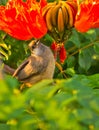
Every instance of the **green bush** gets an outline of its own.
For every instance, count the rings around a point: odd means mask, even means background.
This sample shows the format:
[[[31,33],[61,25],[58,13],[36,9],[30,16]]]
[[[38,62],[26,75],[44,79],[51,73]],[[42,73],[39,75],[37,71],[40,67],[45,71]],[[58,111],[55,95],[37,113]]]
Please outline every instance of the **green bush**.
[[[5,130],[22,130],[20,129],[29,130],[75,130],[98,130],[99,128],[99,78],[99,74],[97,74],[90,76],[80,75],[76,75],[66,80],[64,79],[58,80],[44,80],[35,85],[31,88],[22,92],[19,91],[18,86],[19,86],[18,82],[14,79],[10,77],[7,77],[4,81],[0,81],[0,87],[1,85],[0,92],[0,105],[1,103],[0,110],[0,129]]]

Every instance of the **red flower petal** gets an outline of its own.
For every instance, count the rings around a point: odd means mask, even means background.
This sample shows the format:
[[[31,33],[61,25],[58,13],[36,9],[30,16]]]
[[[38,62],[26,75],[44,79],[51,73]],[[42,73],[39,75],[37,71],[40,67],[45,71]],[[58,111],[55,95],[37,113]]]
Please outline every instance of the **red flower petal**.
[[[0,30],[2,30],[4,31],[13,37],[14,37],[21,40],[28,40],[34,37],[36,38],[40,38],[46,34],[47,33],[47,29],[46,25],[42,16],[41,7],[44,6],[45,0],[40,0],[40,2],[36,2],[36,0],[28,0],[25,2],[24,2],[21,0],[9,0],[6,6],[0,6]]]
[[[82,32],[86,32],[87,31],[91,28],[98,28],[99,26],[99,1],[97,0],[90,0],[88,1],[89,0],[86,1],[82,3],[81,3],[79,8],[77,17],[75,23],[75,27],[78,31]]]
[[[51,45],[51,49],[55,51],[57,51],[58,47],[57,48],[57,43],[55,42],[54,41]]]
[[[65,60],[67,56],[66,53],[66,51],[63,44],[62,45],[60,48],[60,52],[59,53],[60,57],[60,61],[63,63]]]
[[[53,42],[51,46],[51,48],[54,52],[54,55],[56,59],[59,53],[60,62],[61,60],[62,64],[65,60],[66,58],[67,57],[65,47],[64,49],[64,44],[62,43],[63,44],[58,44],[55,42]]]
[[[40,3],[42,9],[46,4],[47,6],[47,0],[41,0]]]

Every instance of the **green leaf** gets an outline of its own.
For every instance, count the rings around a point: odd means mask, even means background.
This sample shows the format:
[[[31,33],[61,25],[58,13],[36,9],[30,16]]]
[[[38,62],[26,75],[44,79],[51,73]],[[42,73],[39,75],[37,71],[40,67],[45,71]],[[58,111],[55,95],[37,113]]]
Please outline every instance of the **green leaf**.
[[[90,49],[86,49],[79,52],[79,63],[80,67],[84,69],[86,71],[91,67],[92,59],[91,50]]]
[[[67,67],[70,68],[74,67],[76,62],[75,60],[76,60],[74,56],[70,56],[72,57],[67,58],[66,63],[67,63]]]
[[[3,5],[5,5],[8,0],[0,0],[0,4]]]
[[[73,76],[75,75],[75,72],[74,68],[67,68],[65,71],[66,75]]]
[[[99,88],[99,74],[93,74],[95,75],[88,76],[88,78],[90,82],[90,86],[94,88]]]
[[[95,52],[98,54],[99,54],[99,42],[95,42],[94,47]]]
[[[95,29],[91,29],[85,33],[84,36],[88,39],[90,39],[90,41],[94,41],[96,39],[97,35]]]
[[[10,130],[10,126],[5,123],[0,123],[0,130]]]
[[[75,29],[73,29],[72,34],[72,35],[69,40],[70,41],[72,41],[79,49],[80,45],[80,39],[78,33]]]
[[[60,72],[57,76],[57,78],[62,79],[63,79],[63,74]]]

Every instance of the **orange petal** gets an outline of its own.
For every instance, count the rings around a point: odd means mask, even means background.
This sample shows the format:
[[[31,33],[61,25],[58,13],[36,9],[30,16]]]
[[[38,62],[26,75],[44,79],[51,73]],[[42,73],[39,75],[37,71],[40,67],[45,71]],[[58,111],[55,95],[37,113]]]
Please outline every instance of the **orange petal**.
[[[87,4],[86,1],[80,4],[77,16],[75,22],[75,27],[78,31],[82,32],[86,32],[87,31],[91,28],[99,28],[99,1],[97,0],[88,0],[90,1],[87,0]]]
[[[39,5],[41,4],[39,3],[44,0],[41,0],[40,2],[36,2],[36,0],[28,0],[25,2],[24,2],[21,0],[9,0],[6,5],[7,6],[0,6],[0,30],[2,30],[4,31],[13,37],[22,40],[28,40],[34,37],[35,38],[40,38],[44,36],[47,32],[47,29],[46,24],[43,18],[41,10],[41,6],[44,6],[44,2],[43,5]]]

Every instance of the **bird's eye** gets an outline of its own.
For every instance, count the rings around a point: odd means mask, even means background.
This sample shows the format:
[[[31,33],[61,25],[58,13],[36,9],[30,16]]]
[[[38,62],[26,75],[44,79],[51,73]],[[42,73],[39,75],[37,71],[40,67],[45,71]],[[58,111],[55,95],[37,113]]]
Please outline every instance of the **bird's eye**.
[[[36,43],[32,46],[32,50],[36,48]]]
[[[35,42],[32,47],[32,49],[34,49],[38,46],[39,42],[40,41],[35,41]]]

